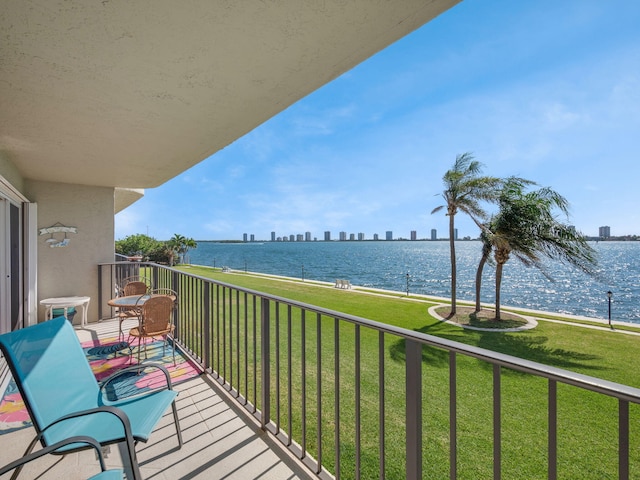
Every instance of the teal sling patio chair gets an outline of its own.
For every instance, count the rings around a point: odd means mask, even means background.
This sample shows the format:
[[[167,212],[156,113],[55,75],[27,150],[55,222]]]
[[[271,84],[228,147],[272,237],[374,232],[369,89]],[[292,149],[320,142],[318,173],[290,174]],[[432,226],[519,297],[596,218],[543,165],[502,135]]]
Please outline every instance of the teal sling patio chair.
[[[38,441],[46,448],[70,437],[81,436],[94,437],[102,446],[117,443],[125,443],[134,479],[142,479],[136,457],[135,444],[139,441],[146,442],[167,408],[172,407],[179,448],[183,447],[175,399],[177,392],[173,391],[168,371],[159,365],[150,364],[133,366],[120,370],[99,385],[92,371],[73,328],[62,316],[52,320],[6,334],[0,335],[0,349],[7,362],[32,421],[37,434],[26,450],[25,455],[30,453]],[[167,387],[119,399],[110,399],[105,392],[120,374],[143,370],[149,367],[161,369],[165,376]],[[72,444],[57,449],[54,453],[61,454],[86,448],[86,445]],[[13,474],[15,479],[19,473],[19,467]]]

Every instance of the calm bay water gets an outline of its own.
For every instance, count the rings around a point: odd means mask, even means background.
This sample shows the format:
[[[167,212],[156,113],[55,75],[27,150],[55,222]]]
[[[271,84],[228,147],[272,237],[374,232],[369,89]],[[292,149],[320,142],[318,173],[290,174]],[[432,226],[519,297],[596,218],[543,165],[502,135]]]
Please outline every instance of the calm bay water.
[[[199,242],[197,249],[190,251],[190,262],[194,264],[221,267],[301,278],[332,282],[337,278],[350,280],[354,285],[406,292],[408,272],[410,292],[446,297],[450,296],[449,242],[380,241],[376,242],[290,242],[234,243]],[[503,305],[607,319],[608,315],[607,290],[613,291],[612,319],[640,324],[640,242],[598,242],[591,244],[598,253],[600,265],[600,278],[595,279],[562,264],[549,263],[546,268],[555,281],[550,281],[536,269],[524,267],[513,258],[505,265],[501,292]],[[458,299],[475,300],[475,274],[482,245],[477,241],[461,241],[456,243],[458,270]],[[494,302],[495,269],[487,264],[483,279],[482,302]]]

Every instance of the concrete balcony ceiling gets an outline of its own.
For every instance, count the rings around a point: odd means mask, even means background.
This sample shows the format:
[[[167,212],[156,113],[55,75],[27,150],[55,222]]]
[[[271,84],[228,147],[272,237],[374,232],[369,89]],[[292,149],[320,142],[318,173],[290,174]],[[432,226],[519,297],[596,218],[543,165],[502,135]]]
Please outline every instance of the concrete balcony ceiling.
[[[0,149],[26,179],[135,189],[156,187],[218,151],[290,105],[456,4],[459,0],[291,0],[275,1],[193,0],[178,2],[171,0],[4,0],[0,12]]]

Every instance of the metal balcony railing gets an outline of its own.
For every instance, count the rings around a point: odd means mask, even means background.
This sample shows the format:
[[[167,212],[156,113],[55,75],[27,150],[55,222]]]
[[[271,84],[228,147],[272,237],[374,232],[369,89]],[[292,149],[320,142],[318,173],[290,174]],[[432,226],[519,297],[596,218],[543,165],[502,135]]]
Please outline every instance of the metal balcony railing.
[[[640,390],[419,332],[401,328],[192,275],[154,264],[122,262],[99,265],[101,319],[114,316],[107,302],[119,280],[142,272],[153,279],[154,287],[166,287],[178,291],[179,301],[175,339],[249,412],[259,420],[263,429],[283,444],[321,478],[495,478],[604,478],[614,472],[622,480],[640,472],[637,447],[630,456],[630,421],[638,422]],[[585,448],[577,452],[561,447],[566,430],[563,411],[574,408],[584,409],[585,426],[572,426],[571,435],[585,433]],[[580,464],[588,455],[597,455],[605,473],[580,471]],[[512,391],[526,381],[528,398],[513,398]],[[478,466],[478,456],[468,457],[470,448],[481,453],[487,464]],[[517,438],[503,438],[504,425],[508,423]]]

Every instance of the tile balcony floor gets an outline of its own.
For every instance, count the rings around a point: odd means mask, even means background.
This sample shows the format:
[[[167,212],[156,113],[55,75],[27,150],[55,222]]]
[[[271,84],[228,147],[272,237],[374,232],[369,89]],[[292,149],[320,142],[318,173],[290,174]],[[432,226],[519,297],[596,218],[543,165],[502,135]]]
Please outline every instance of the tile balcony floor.
[[[146,479],[168,480],[185,479],[279,479],[314,479],[296,460],[278,446],[277,442],[261,430],[255,420],[231,402],[215,382],[202,375],[177,385],[174,389],[180,392],[177,403],[184,444],[182,449],[177,450],[177,440],[171,414],[169,410],[146,444],[139,443],[136,449],[142,476]],[[99,472],[99,465],[92,450],[63,456],[49,455],[28,464],[20,475],[19,479],[85,479]],[[12,460],[20,457],[35,434],[31,427],[4,435],[0,435],[0,464],[5,464]],[[96,338],[117,337],[118,322],[116,320],[90,324],[83,329],[75,327],[81,342]],[[124,468],[119,445],[111,445],[106,460],[107,466],[113,468]],[[130,326],[125,322],[125,331]]]

